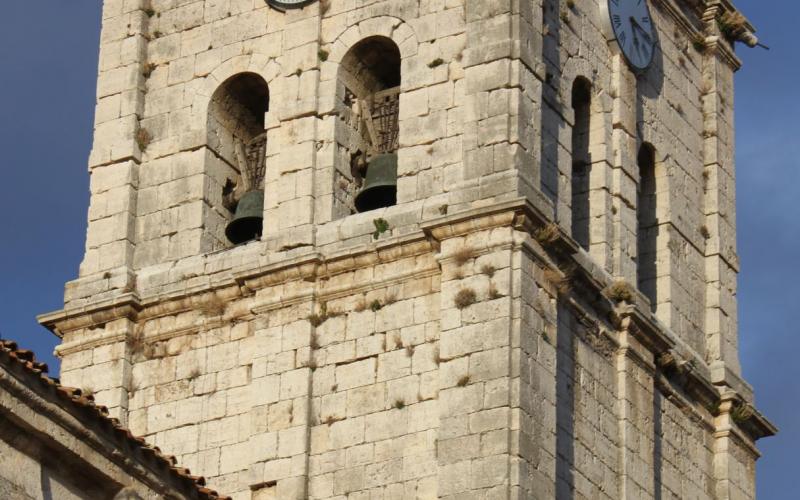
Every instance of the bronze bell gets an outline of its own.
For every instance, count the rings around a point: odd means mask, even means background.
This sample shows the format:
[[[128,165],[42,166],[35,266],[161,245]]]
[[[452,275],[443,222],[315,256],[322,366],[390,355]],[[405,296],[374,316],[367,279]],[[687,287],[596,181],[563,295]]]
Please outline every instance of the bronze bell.
[[[238,202],[233,220],[227,226],[225,230],[226,236],[230,242],[236,245],[242,243],[261,237],[263,224],[264,192],[260,190],[246,192]]]
[[[377,155],[368,162],[364,186],[355,198],[355,206],[358,212],[363,212],[394,205],[396,204],[397,182],[397,154],[391,153]]]

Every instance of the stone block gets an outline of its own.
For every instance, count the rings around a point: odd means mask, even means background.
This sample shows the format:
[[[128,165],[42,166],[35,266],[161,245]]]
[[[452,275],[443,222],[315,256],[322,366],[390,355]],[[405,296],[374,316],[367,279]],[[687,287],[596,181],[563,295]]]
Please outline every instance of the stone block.
[[[307,395],[309,390],[309,374],[310,370],[307,368],[298,369],[283,373],[280,378],[280,399],[289,399]]]
[[[365,437],[365,421],[364,417],[355,417],[332,423],[330,427],[330,438],[331,446],[335,449],[344,448],[362,443]]]
[[[372,357],[367,359],[337,366],[336,371],[336,380],[339,390],[345,390],[374,383],[376,378],[376,359]]]
[[[377,379],[378,382],[400,378],[410,374],[411,370],[411,360],[406,349],[399,349],[378,356]]]
[[[386,384],[378,383],[352,389],[346,392],[347,417],[357,416],[384,410],[387,406]]]
[[[307,448],[308,430],[306,426],[298,426],[282,430],[278,432],[278,457],[291,457],[306,452]]]

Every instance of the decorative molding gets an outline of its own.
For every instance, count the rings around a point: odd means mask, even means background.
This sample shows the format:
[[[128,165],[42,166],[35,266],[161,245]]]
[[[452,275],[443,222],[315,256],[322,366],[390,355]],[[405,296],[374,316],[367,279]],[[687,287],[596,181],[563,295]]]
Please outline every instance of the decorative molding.
[[[138,295],[131,292],[125,292],[118,296],[86,307],[66,310],[61,310],[37,316],[37,321],[59,337],[63,338],[65,333],[80,329],[98,327],[104,325],[108,322],[122,318],[134,318],[136,314],[142,307]]]
[[[271,264],[256,267],[244,266],[224,279],[168,294],[157,294],[141,299],[135,294],[126,293],[113,300],[76,310],[64,310],[40,316],[40,322],[61,337],[67,332],[89,328],[96,328],[116,319],[127,318],[137,323],[199,309],[214,299],[227,303],[244,298],[251,299],[224,314],[224,321],[230,322],[266,313],[284,307],[310,302],[331,300],[392,286],[413,279],[435,276],[440,273],[439,260],[434,255],[443,240],[503,227],[515,230],[524,236],[510,245],[527,253],[544,267],[554,269],[574,268],[573,277],[581,282],[572,292],[588,300],[601,315],[605,313],[615,329],[629,333],[653,357],[634,352],[641,365],[654,374],[660,369],[653,361],[667,354],[682,368],[677,381],[700,405],[709,406],[719,402],[720,392],[712,380],[710,368],[702,358],[655,318],[641,297],[635,297],[635,303],[614,304],[603,292],[614,280],[606,271],[594,265],[574,241],[559,228],[555,239],[545,245],[539,244],[533,236],[538,228],[551,224],[548,218],[525,198],[519,198],[446,216],[420,224],[421,230],[366,245],[341,250],[329,255],[313,252]],[[312,284],[354,270],[423,255],[432,255],[430,265],[378,279],[362,285],[326,287]],[[101,335],[63,345],[58,352],[64,354],[121,340],[121,334]],[[281,284],[308,281],[309,288],[275,299],[259,297],[257,291]],[[153,337],[161,340],[205,328],[207,324],[185,324]],[[772,426],[761,416],[758,426],[746,429],[753,440],[770,434]],[[571,309],[584,312],[580,317],[590,317],[576,301],[572,301]],[[620,342],[607,335],[617,347]]]

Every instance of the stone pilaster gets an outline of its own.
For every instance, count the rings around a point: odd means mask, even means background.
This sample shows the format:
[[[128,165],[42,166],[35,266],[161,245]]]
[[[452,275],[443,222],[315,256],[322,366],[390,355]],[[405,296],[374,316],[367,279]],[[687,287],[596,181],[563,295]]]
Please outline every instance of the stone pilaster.
[[[612,273],[634,285],[637,281],[637,218],[639,174],[636,161],[638,145],[637,130],[637,102],[639,98],[636,79],[629,69],[621,53],[615,53],[612,57],[612,72],[611,89],[613,100],[611,145],[614,152],[612,178],[610,190],[614,200],[612,204],[613,232],[614,236]]]
[[[705,19],[709,30],[716,34],[705,41],[707,45],[703,58],[703,88],[704,144],[703,153],[704,223],[707,233],[705,248],[705,319],[704,326],[708,358],[736,375],[741,371],[738,354],[737,281],[739,261],[736,249],[735,167],[734,150],[733,98],[734,72],[738,67],[738,63],[719,35],[715,19],[720,14],[718,5],[708,9]]]
[[[131,2],[104,2],[93,148],[89,159],[91,200],[85,256],[80,271],[81,277],[102,272],[120,275],[127,281],[126,268],[131,267],[135,245],[134,228],[137,202],[138,170],[144,142],[139,122],[144,106],[144,75],[146,58],[149,16],[146,12],[147,1],[141,0]]]
[[[627,327],[619,333],[620,347],[616,355],[618,420],[619,430],[619,499],[626,500],[654,497],[656,485],[654,479],[659,472],[656,468],[661,466],[654,463],[653,442],[654,431],[653,402],[654,395],[652,354],[633,337]]]

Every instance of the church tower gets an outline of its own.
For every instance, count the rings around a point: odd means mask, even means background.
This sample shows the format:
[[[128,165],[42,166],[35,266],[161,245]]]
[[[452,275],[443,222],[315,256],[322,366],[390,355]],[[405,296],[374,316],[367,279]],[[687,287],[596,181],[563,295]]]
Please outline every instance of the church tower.
[[[122,422],[234,499],[446,498],[451,499],[751,499],[755,497],[756,440],[776,430],[754,407],[752,389],[741,377],[737,338],[733,76],[740,65],[733,48],[737,40],[755,44],[751,26],[729,0],[104,0],[86,249],[77,279],[66,284],[64,309],[39,317],[61,339],[62,381],[91,390]]]

